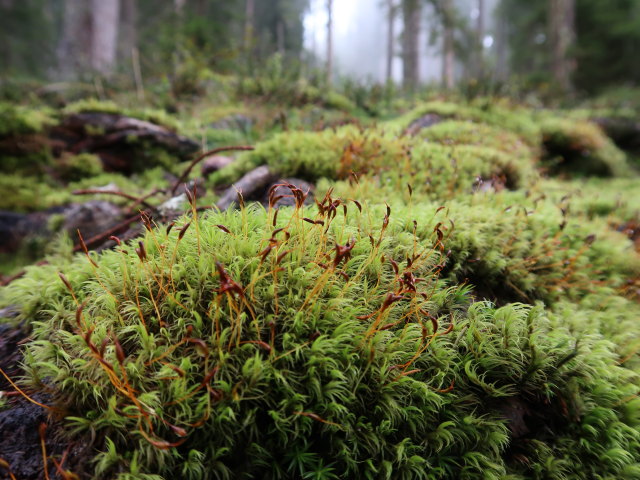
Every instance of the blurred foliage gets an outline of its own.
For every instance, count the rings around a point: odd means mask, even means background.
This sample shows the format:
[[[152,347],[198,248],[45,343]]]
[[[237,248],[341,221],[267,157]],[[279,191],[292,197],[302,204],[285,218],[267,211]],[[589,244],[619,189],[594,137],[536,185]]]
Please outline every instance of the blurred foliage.
[[[575,0],[575,11],[576,44],[571,47],[571,54],[575,56],[575,70],[573,78],[576,87],[582,92],[593,93],[600,92],[609,87],[623,83],[634,85],[640,80],[640,66],[637,61],[637,52],[640,45],[640,0]],[[510,61],[512,74],[525,76],[530,86],[535,88],[542,87],[551,81],[550,65],[551,59],[551,50],[548,37],[548,2],[532,2],[525,0],[502,0],[498,13],[507,26],[510,50]]]

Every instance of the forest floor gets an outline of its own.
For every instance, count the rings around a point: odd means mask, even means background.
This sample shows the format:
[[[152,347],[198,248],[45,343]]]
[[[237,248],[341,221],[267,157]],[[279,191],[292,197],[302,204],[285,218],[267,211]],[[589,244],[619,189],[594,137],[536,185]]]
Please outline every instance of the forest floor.
[[[640,309],[640,225],[639,174],[640,121],[634,111],[610,109],[533,110],[499,99],[406,102],[376,116],[336,94],[293,107],[254,99],[222,106],[194,104],[174,116],[158,110],[123,108],[113,103],[87,100],[63,106],[0,104],[0,309],[0,428],[0,479],[91,478],[96,452],[105,451],[105,434],[97,432],[69,435],[67,416],[85,416],[79,409],[83,403],[60,387],[59,378],[35,382],[45,354],[40,347],[56,335],[33,324],[72,310],[51,292],[69,281],[78,292],[83,281],[57,276],[81,256],[101,263],[100,252],[116,251],[120,245],[132,245],[142,261],[158,252],[144,252],[143,235],[176,224],[182,238],[191,223],[179,227],[186,213],[198,225],[198,216],[260,203],[267,210],[288,206],[318,205],[320,217],[304,218],[311,229],[319,225],[325,208],[342,209],[347,223],[347,203],[367,212],[387,204],[387,215],[414,215],[413,204],[436,215],[444,208],[449,217],[420,238],[443,258],[437,273],[470,304],[487,300],[495,306],[543,305],[560,324],[572,308],[578,316],[619,315],[618,326],[602,321],[586,333],[600,335],[612,343],[612,356],[638,379],[637,328],[629,327]],[[559,393],[554,402],[567,412],[555,412],[546,424],[526,405],[535,405],[531,390],[497,401],[480,378],[468,371],[455,387],[463,394],[466,380],[474,396],[480,384],[490,398],[485,405],[509,434],[511,453],[502,455],[505,471],[525,475],[534,460],[531,444],[548,441],[548,430],[569,436],[573,404]],[[102,475],[125,474],[135,461],[125,452]],[[322,261],[340,265],[338,235],[335,249]],[[82,337],[90,348],[91,332],[80,334],[80,321],[68,333]],[[613,295],[620,307],[592,306],[585,298],[601,305]],[[158,474],[148,454],[141,472]],[[354,245],[343,239],[345,269]],[[140,448],[137,440],[117,445],[125,450]],[[447,312],[466,318],[468,305]],[[579,339],[584,324],[568,328]],[[574,359],[570,357],[557,363],[556,371]],[[217,224],[221,236],[233,227]],[[229,469],[241,469],[232,454]],[[621,468],[632,468],[639,460],[630,459]],[[47,361],[53,364],[63,358],[52,354]],[[280,248],[274,232],[269,245]],[[271,249],[260,251],[264,262]],[[221,279],[227,273],[217,265]],[[401,216],[398,224],[411,222]],[[218,390],[209,388],[212,399]]]

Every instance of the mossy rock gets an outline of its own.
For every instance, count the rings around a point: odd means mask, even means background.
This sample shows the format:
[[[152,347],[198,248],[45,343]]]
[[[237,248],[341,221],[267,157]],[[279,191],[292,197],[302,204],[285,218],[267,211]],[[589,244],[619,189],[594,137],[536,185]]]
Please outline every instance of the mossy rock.
[[[61,179],[68,182],[77,181],[86,178],[95,177],[103,173],[102,163],[99,157],[95,155],[85,153],[77,155],[65,155],[55,161],[55,174]]]
[[[172,131],[179,131],[181,128],[180,122],[170,115],[165,111],[156,109],[132,109],[121,106],[112,101],[106,101],[94,99],[86,99],[71,103],[64,108],[61,113],[67,115],[82,113],[106,113],[127,116],[141,120],[147,121],[167,128]]]
[[[436,101],[428,102],[420,105],[401,117],[387,122],[388,126],[398,131],[404,131],[415,121],[426,115],[434,114],[445,120],[450,119],[471,121],[488,124],[515,133],[530,145],[535,147],[540,144],[540,130],[530,112],[522,108],[502,102],[479,100],[474,103],[464,104]]]
[[[218,172],[212,179],[213,184],[231,183],[250,170],[261,165],[267,165],[275,172],[284,177],[297,177],[312,181],[322,178],[336,179],[349,177],[352,172],[356,174],[378,171],[400,161],[404,154],[403,150],[404,146],[403,142],[374,129],[364,130],[351,126],[317,132],[287,132],[279,134],[266,141],[259,143],[253,151],[242,154],[234,163]]]
[[[17,173],[28,175],[41,173],[43,167],[51,163],[52,157],[51,153],[52,143],[45,133],[48,128],[56,122],[51,111],[44,108],[34,108],[4,103],[0,103],[0,172],[12,174]]]
[[[465,145],[493,148],[513,157],[534,163],[539,153],[535,149],[523,141],[521,137],[508,130],[482,123],[454,120],[445,120],[428,128],[422,129],[416,134],[416,138],[448,146]]]
[[[541,121],[541,129],[543,137],[543,143],[546,150],[546,160],[547,168],[551,174],[580,175],[592,175],[605,177],[629,175],[630,169],[624,153],[616,147],[600,128],[593,123],[558,117],[550,117]]]

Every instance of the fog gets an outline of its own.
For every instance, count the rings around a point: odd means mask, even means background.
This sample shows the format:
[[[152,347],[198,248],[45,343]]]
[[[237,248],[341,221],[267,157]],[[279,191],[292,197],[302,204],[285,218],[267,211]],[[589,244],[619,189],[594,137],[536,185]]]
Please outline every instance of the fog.
[[[383,0],[334,0],[333,27],[333,47],[335,72],[337,76],[346,76],[360,80],[384,82],[386,74],[387,26],[387,2]],[[423,9],[421,44],[420,73],[421,81],[425,83],[440,82],[442,65],[441,44],[437,32],[438,27],[432,7],[426,5]],[[326,0],[311,0],[310,10],[305,19],[305,47],[319,61],[326,62],[326,27],[327,21]],[[499,0],[485,0],[485,33],[484,44],[486,56],[491,56],[495,48],[493,12]],[[402,31],[402,18],[398,13],[394,23],[395,51],[393,66],[393,78],[395,82],[402,82],[402,68],[400,39]],[[459,10],[473,25],[478,20],[477,0],[456,0]],[[460,77],[463,73],[460,64],[456,69],[456,76]]]

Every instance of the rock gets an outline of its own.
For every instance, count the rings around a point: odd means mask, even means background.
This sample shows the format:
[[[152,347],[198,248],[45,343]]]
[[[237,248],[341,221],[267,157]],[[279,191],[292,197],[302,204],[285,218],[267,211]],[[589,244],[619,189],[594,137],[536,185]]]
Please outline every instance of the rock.
[[[263,165],[247,173],[239,180],[225,191],[221,196],[216,206],[221,210],[226,210],[234,204],[238,202],[238,193],[241,193],[245,200],[255,199],[259,199],[263,196],[265,188],[273,182],[275,175],[268,167]]]
[[[592,119],[593,122],[600,126],[605,133],[612,139],[617,146],[623,150],[630,152],[640,153],[640,122],[633,118],[615,117],[597,117]]]
[[[494,175],[490,178],[484,178],[479,176],[474,183],[473,188],[473,193],[482,192],[489,192],[496,193],[502,191],[506,188],[507,180],[505,175]]]
[[[163,218],[174,218],[183,214],[187,210],[188,206],[188,201],[186,193],[183,193],[168,200],[162,204],[158,207],[158,211]]]
[[[407,128],[404,133],[407,135],[416,135],[421,129],[428,128],[445,120],[446,119],[437,114],[429,113],[413,121]]]
[[[18,306],[14,305],[10,305],[0,309],[0,319],[13,319],[17,318],[20,312]],[[0,338],[4,338],[2,334],[2,327],[0,324]],[[1,340],[0,343],[1,345]]]
[[[21,239],[23,236],[20,231],[20,226],[25,220],[28,215],[5,211],[0,211],[0,252],[7,252],[14,251],[19,244]]]
[[[8,471],[4,465],[0,467],[0,479],[18,478],[22,480],[38,480],[44,478],[43,457],[33,452],[40,452],[41,445],[40,426],[45,423],[44,438],[48,455],[58,458],[66,457],[65,468],[84,478],[90,478],[86,474],[89,463],[93,457],[92,446],[86,437],[71,438],[64,434],[64,424],[58,421],[54,421],[45,409],[28,401],[20,395],[12,395],[8,400],[7,406],[0,411],[0,456],[8,465],[14,477],[6,476]],[[12,326],[8,324],[0,324],[0,368],[11,378],[18,378],[24,374],[20,367],[22,360],[22,349],[20,345],[28,337],[23,325]],[[29,393],[32,399],[45,405],[52,405],[52,399],[43,393]],[[0,392],[16,393],[14,389],[0,374]],[[49,470],[51,478],[60,478],[50,465]]]
[[[185,160],[199,149],[199,144],[160,125],[130,117],[117,114],[96,112],[84,112],[69,115],[62,120],[59,125],[52,129],[51,135],[59,143],[64,145],[63,149],[73,153],[88,152],[98,155],[106,171],[115,171],[127,174],[160,164],[164,161],[151,151],[156,147],[181,160]]]
[[[248,132],[253,126],[254,121],[247,116],[240,114],[235,114],[223,118],[217,121],[210,124],[209,125],[210,128],[218,130],[238,130],[244,132]]]
[[[212,173],[219,170],[224,167],[232,163],[234,159],[227,156],[216,155],[205,158],[202,162],[201,167],[201,172],[203,177],[208,177]]]
[[[284,178],[272,183],[267,189],[265,194],[262,199],[262,203],[267,207],[269,202],[269,193],[275,186],[274,196],[283,196],[283,198],[278,199],[274,205],[274,208],[278,208],[281,206],[295,206],[295,200],[291,195],[291,189],[285,186],[289,184],[298,188],[308,195],[305,201],[305,205],[314,204],[313,195],[315,189],[314,185],[306,181],[295,178]]]
[[[111,203],[104,201],[91,201],[83,204],[73,204],[67,207],[60,213],[64,218],[62,225],[62,229],[68,232],[72,239],[77,243],[77,231],[79,229],[84,239],[88,239],[105,231],[114,226],[120,221],[121,213],[120,208]]]

